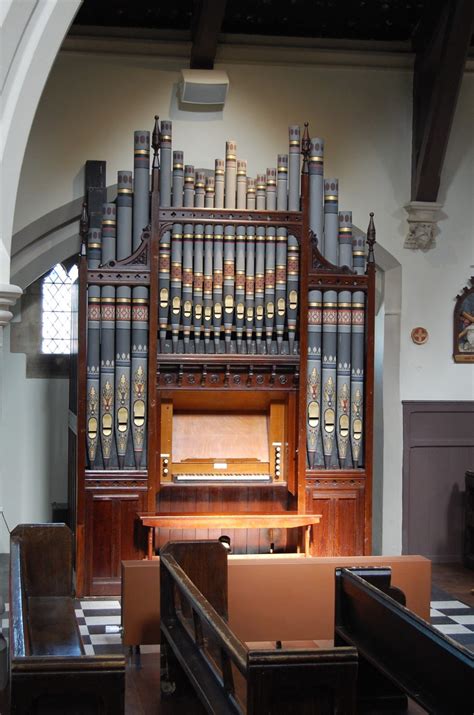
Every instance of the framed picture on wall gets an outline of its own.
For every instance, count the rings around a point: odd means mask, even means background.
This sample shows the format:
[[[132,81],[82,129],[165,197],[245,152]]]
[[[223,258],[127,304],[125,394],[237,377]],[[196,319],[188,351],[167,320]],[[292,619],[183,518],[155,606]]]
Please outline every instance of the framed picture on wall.
[[[469,283],[457,297],[454,310],[453,333],[453,357],[455,362],[464,363],[474,363],[474,276],[470,279]]]

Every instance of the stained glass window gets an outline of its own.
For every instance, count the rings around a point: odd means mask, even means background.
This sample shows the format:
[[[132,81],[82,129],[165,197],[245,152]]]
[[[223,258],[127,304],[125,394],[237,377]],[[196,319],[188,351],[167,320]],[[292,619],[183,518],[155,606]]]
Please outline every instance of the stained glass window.
[[[42,291],[42,345],[41,350],[43,354],[70,354],[71,326],[71,308],[72,284],[76,280],[78,273],[77,265],[73,265],[68,273],[62,264],[58,264],[43,278]]]

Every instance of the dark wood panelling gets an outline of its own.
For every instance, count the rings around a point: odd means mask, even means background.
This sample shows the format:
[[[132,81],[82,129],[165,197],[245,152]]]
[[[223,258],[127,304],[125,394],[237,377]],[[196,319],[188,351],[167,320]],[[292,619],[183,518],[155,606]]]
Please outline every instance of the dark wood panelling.
[[[317,480],[307,488],[307,511],[321,514],[321,523],[313,527],[313,554],[320,556],[339,556],[360,555],[364,554],[364,536],[359,524],[363,523],[365,490],[363,479],[350,479],[328,480]]]
[[[269,513],[282,513],[290,508],[289,495],[285,487],[267,487],[231,485],[221,486],[163,486],[157,496],[156,512],[173,512],[240,513],[264,512]],[[155,532],[155,543],[159,549],[169,540],[182,539],[210,539],[217,538],[224,533],[230,537],[233,553],[268,553],[272,542],[275,546],[275,550],[283,551],[287,548],[294,549],[297,544],[286,535],[285,530],[249,530],[241,529],[213,530],[195,529],[191,530],[161,529]]]
[[[90,575],[90,581],[86,586],[86,592],[91,595],[120,595],[121,559],[132,560],[144,555],[137,535],[136,513],[146,508],[146,490],[126,493],[109,493],[103,490],[89,490],[86,496],[86,527],[88,536],[86,573]]]
[[[461,561],[462,556],[464,493],[464,476],[466,471],[474,466],[474,402],[405,402],[403,406],[404,421],[403,468],[403,553],[421,554],[437,562]]]

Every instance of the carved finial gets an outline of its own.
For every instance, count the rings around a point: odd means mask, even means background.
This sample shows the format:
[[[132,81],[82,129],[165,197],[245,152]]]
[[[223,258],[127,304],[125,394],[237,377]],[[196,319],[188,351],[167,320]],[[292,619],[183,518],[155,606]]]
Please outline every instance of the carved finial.
[[[152,190],[153,192],[158,190],[158,182],[160,163],[159,165],[159,160],[160,138],[161,138],[159,126],[159,116],[155,114],[155,122],[152,134],[152,147],[154,152],[153,156],[152,167]]]
[[[302,173],[307,175],[308,171],[308,167],[310,146],[309,127],[309,123],[305,121],[304,126],[304,130],[301,145],[301,151],[303,158],[303,162]]]
[[[160,137],[159,120],[159,116],[155,114],[154,120],[155,118],[154,129],[153,127],[152,138],[152,146],[156,155],[157,151],[158,152],[160,145]]]
[[[80,232],[82,244],[84,247],[86,244],[89,225],[89,218],[87,208],[87,203],[83,201],[81,214],[80,219]],[[83,252],[81,247],[81,249],[81,255]]]
[[[374,245],[376,241],[376,232],[373,218],[374,216],[374,212],[370,212],[370,216],[369,225],[367,231],[367,238],[368,252],[367,263],[375,263],[374,250]]]

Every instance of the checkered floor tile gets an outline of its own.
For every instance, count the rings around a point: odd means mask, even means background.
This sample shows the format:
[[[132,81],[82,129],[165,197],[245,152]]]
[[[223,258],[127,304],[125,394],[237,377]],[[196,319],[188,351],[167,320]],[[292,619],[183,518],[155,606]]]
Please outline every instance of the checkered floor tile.
[[[98,654],[122,653],[122,648],[120,627],[121,619],[120,600],[103,600],[95,599],[89,600],[76,601],[75,606],[76,616],[86,653],[91,655]]]
[[[123,652],[120,629],[121,617],[120,600],[91,599],[91,600],[76,600],[75,605],[76,615],[86,653],[91,655],[109,653],[119,653]],[[474,609],[457,600],[451,599],[449,595],[437,590],[431,603],[430,619],[433,626],[445,635],[460,643],[465,647],[474,652]],[[1,629],[4,635],[8,640],[8,614],[9,604],[5,603],[5,612],[1,617]],[[144,653],[149,648],[141,648]]]
[[[464,646],[474,652],[474,609],[459,601],[455,600],[432,600],[430,616],[431,624],[438,630]]]

